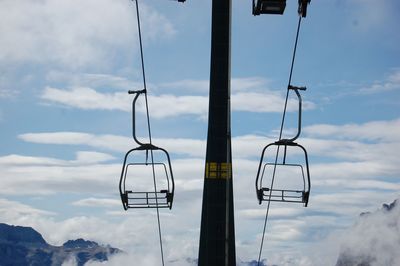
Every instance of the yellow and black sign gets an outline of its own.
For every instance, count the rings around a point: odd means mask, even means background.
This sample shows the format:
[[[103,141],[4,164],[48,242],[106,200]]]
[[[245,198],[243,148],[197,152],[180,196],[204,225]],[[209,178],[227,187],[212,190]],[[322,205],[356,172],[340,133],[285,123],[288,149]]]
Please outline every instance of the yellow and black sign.
[[[216,179],[230,179],[232,176],[232,167],[231,163],[225,163],[227,162],[222,163],[212,162],[208,162],[207,161],[206,166],[205,178]]]

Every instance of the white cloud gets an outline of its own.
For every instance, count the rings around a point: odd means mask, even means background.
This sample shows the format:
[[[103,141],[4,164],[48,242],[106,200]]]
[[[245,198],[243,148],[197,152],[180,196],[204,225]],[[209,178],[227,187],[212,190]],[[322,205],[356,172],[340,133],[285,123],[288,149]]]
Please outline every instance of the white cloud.
[[[26,165],[24,166],[31,165],[60,165],[65,164],[65,161],[57,159],[44,157],[23,156],[14,154],[13,155],[9,155],[0,157],[0,165]]]
[[[395,90],[399,90],[400,88],[400,69],[396,69],[387,77],[382,81],[378,81],[371,85],[372,86],[361,88],[359,92],[369,94],[378,93]]]
[[[108,198],[96,198],[90,197],[92,198],[86,198],[73,202],[72,205],[77,206],[96,207],[104,207],[113,208],[117,206],[121,206],[122,205],[120,200],[116,199]]]
[[[258,77],[248,77],[246,78],[232,78],[231,81],[231,87],[233,92],[248,91],[257,91],[259,92],[263,90],[269,90],[266,88],[269,84],[269,81],[264,78]]]
[[[103,93],[88,87],[73,87],[67,90],[49,87],[46,87],[42,93],[41,98],[49,103],[62,104],[60,105],[87,110],[117,110],[130,112],[132,97],[128,97],[126,93],[119,92],[107,93]],[[194,115],[202,117],[206,117],[208,110],[208,96],[195,95],[183,95],[163,94],[159,95],[149,94],[148,96],[151,116],[155,118],[161,118],[185,115]],[[284,99],[282,95],[278,93],[270,91],[262,92],[243,92],[240,90],[247,90],[259,82],[251,79],[248,85],[246,79],[237,79],[235,83],[239,83],[239,92],[231,94],[232,111],[261,112],[283,112]],[[289,98],[287,111],[297,111],[298,107],[298,100]],[[180,85],[190,83],[193,87],[203,86],[202,81],[180,81],[171,85],[182,86]],[[303,110],[315,109],[315,104],[306,100],[303,104]],[[137,106],[138,112],[145,112],[142,102],[138,101]]]
[[[302,206],[298,205],[297,208],[293,207],[292,208],[288,207],[282,207],[278,209],[274,209],[269,215],[270,218],[276,218],[274,219],[281,218],[286,218],[295,217],[299,215],[304,213],[304,212],[303,208],[298,208]],[[263,209],[247,209],[239,211],[239,215],[243,215],[247,218],[256,219],[264,219],[265,217],[266,211],[263,207]]]
[[[342,189],[368,189],[385,190],[400,191],[400,183],[388,182],[370,179],[354,180],[349,181],[346,176],[344,179],[340,176],[335,175],[336,178],[319,180],[313,181],[313,185],[320,187],[334,187]],[[366,174],[360,171],[359,175],[363,177],[370,176],[370,174]]]
[[[84,87],[75,87],[68,91],[62,90],[56,88],[46,87],[43,94],[42,94],[41,98],[46,100],[52,102],[60,103],[65,106],[69,106],[82,109],[90,110],[94,110],[98,109],[103,110],[117,110],[128,111],[132,108],[126,93],[118,92],[110,94],[100,93],[93,89]]]
[[[152,117],[159,118],[171,117],[175,116],[186,115],[196,115],[201,117],[205,117],[208,111],[208,98],[204,96],[186,96],[164,95],[157,96],[149,96],[150,114]]]
[[[58,103],[66,106],[88,110],[117,110],[131,112],[132,101],[132,97],[128,97],[126,93],[119,92],[113,93],[102,93],[90,88],[76,87],[69,90],[64,90],[47,87],[41,97],[41,98],[50,102]],[[195,115],[204,116],[207,112],[207,107],[208,99],[204,96],[183,96],[167,95],[166,94],[156,96],[148,95],[151,114],[152,117],[157,118],[163,118],[172,116],[187,115]],[[138,101],[137,111],[142,113],[146,112],[142,103]]]
[[[108,154],[98,152],[86,151],[79,151],[78,153],[77,151],[76,162],[79,163],[88,164],[99,163],[109,161],[114,159],[116,158]]]
[[[400,209],[398,204],[389,211],[382,209],[366,215],[360,216],[356,224],[341,234],[341,251],[342,255],[346,255],[351,258],[355,259],[354,263],[360,262],[359,258],[368,258],[372,259],[371,264],[372,266],[385,265],[396,265],[399,260],[400,262],[400,256],[398,251],[400,247],[400,233],[399,229],[400,213]]]
[[[0,31],[2,36],[0,62],[19,62],[52,63],[73,68],[91,65],[98,65],[105,66],[105,62],[109,62],[115,50],[119,50],[127,53],[137,47],[134,5],[129,1],[93,0],[83,1],[55,0],[33,1],[17,1],[8,0],[1,1],[0,16]],[[171,23],[164,17],[143,3],[141,7],[142,23],[146,29],[143,37],[151,40],[174,36],[175,30]]]
[[[47,133],[29,133],[21,134],[17,137],[24,141],[33,143],[48,144],[71,145],[83,145],[99,149],[106,149],[112,151],[123,152],[127,152],[128,148],[132,148],[138,145],[134,143],[133,138],[114,135],[99,135],[77,132],[51,132]],[[203,156],[205,151],[205,141],[196,139],[170,138],[154,138],[153,141],[154,145],[162,144],[162,147],[167,149],[170,153],[183,154],[194,156]]]
[[[75,257],[71,256],[68,258],[67,259],[67,260],[63,262],[61,266],[76,266],[78,265]]]
[[[376,189],[362,190],[355,189],[351,190],[329,190],[326,188],[315,188],[311,195],[310,203],[305,212],[311,212],[312,216],[310,217],[304,216],[305,221],[307,221],[308,226],[307,230],[316,232],[321,231],[314,236],[321,240],[331,232],[337,230],[341,230],[351,225],[359,214],[368,210],[376,208],[377,205],[390,199],[395,198],[399,195],[394,191],[387,193],[375,190]]]
[[[156,266],[161,264],[161,259],[151,254],[117,254],[116,255],[110,256],[109,260],[105,262],[91,261],[90,261],[84,264],[87,266],[97,266],[101,265],[114,266],[127,265],[132,264],[133,261],[135,265],[141,265]],[[167,261],[168,265],[176,265],[175,262],[171,263]]]
[[[114,157],[108,154],[98,152],[84,151],[78,151],[76,154],[76,159],[68,161],[66,160],[57,159],[45,157],[40,157],[26,156],[18,155],[14,154],[0,157],[0,165],[17,166],[62,166],[69,165],[90,164],[104,162],[114,159]]]
[[[0,170],[2,174],[1,178],[3,184],[0,188],[0,193],[11,195],[44,195],[55,194],[58,192],[68,192],[94,194],[102,192],[108,194],[114,190],[110,190],[110,187],[115,187],[115,191],[120,172],[120,165],[108,164],[100,164],[115,158],[107,154],[96,152],[81,151],[76,153],[76,160],[63,160],[51,158],[15,155],[11,155],[0,157]]]
[[[260,112],[282,112],[284,104],[285,99],[279,94],[270,91],[265,93],[249,92],[243,92],[235,93],[231,96],[232,104],[232,109],[235,111]],[[293,99],[289,99],[288,102],[287,111],[289,112],[298,110],[298,101]],[[307,101],[303,103],[303,110],[311,109],[315,108],[315,104]]]
[[[5,88],[1,88],[0,86],[0,99],[3,98],[11,98],[17,95],[18,93],[16,91]],[[1,82],[0,85],[1,87]]]
[[[359,140],[378,141],[395,142],[397,141],[397,137],[400,133],[400,119],[391,120],[373,121],[362,124],[331,125],[323,124],[308,126],[303,129],[303,132],[309,136],[325,137],[329,137],[329,139],[352,139]]]
[[[0,165],[2,176],[2,186],[0,189],[0,193],[11,195],[45,195],[54,194],[58,192],[67,192],[88,194],[105,193],[111,193],[116,191],[120,173],[121,165],[102,165],[98,164],[86,165],[67,164],[63,166],[62,165],[50,166],[46,165],[26,166],[20,166]]]
[[[113,75],[109,74],[89,73],[74,73],[52,70],[47,73],[46,77],[46,81],[52,83],[59,83],[68,84],[68,86],[77,87],[81,87],[85,88],[89,87],[100,88],[111,90],[122,90],[126,92],[132,89],[139,89],[142,87],[142,83],[135,82],[127,78]]]
[[[18,136],[22,140],[34,143],[51,144],[78,144],[87,143],[90,139],[91,141],[92,136],[91,134],[76,132],[54,132],[50,133],[30,133],[22,134]]]
[[[257,77],[249,77],[245,78],[231,78],[231,89],[233,93],[243,91],[250,91],[250,90],[259,92],[266,89],[268,82],[265,78]],[[184,91],[207,93],[209,90],[209,80],[201,80],[186,79],[178,81],[165,83],[161,83],[159,87],[164,87],[170,89],[178,89]]]
[[[185,80],[174,81],[176,82],[161,83],[160,86],[161,87],[167,88],[171,90],[175,89],[179,89],[180,91],[191,92],[196,92],[205,93],[208,91],[209,87],[209,81],[207,80],[203,80],[183,79]]]
[[[44,217],[53,216],[56,214],[55,213],[43,210],[37,209],[25,204],[20,203],[20,202],[8,200],[3,198],[0,198],[0,213],[2,218],[2,222],[7,222],[8,219],[12,220],[15,219],[19,219],[20,217],[29,216],[38,218],[39,217]]]

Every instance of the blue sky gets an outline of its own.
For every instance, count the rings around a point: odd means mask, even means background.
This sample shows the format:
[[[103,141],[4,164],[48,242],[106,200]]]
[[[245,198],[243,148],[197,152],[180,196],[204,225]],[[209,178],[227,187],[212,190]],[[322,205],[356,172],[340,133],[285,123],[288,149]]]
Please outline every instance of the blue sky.
[[[131,97],[125,92],[130,89],[142,89],[134,3],[127,0],[94,0],[76,1],[62,0],[18,1],[6,0],[0,2],[0,148],[0,222],[36,227],[49,243],[58,245],[71,238],[83,237],[125,249],[130,255],[113,260],[117,266],[123,259],[150,260],[159,265],[155,214],[152,210],[123,212],[117,189],[123,156],[135,143],[131,140],[130,109]],[[399,197],[400,99],[400,37],[398,31],[400,5],[399,1],[346,0],[324,1],[312,1],[307,17],[303,20],[292,84],[309,87],[304,94],[303,133],[298,141],[308,149],[311,165],[312,191],[308,208],[287,204],[272,204],[263,257],[283,265],[334,265],[340,245],[340,237],[361,212],[375,210],[384,202],[390,202]],[[140,1],[150,109],[154,143],[170,151],[177,187],[173,211],[162,210],[161,214],[166,258],[178,265],[185,265],[183,258],[197,258],[207,123],[211,1],[188,1],[184,4],[160,0]],[[256,259],[265,209],[257,203],[253,186],[261,150],[265,145],[277,139],[297,21],[295,1],[288,1],[285,16],[251,16],[251,1],[233,1],[232,40],[232,123],[237,255],[240,260]],[[296,104],[289,103],[289,116],[295,116]],[[144,121],[143,113],[138,112],[139,123]],[[296,128],[294,123],[286,128],[289,132]]]

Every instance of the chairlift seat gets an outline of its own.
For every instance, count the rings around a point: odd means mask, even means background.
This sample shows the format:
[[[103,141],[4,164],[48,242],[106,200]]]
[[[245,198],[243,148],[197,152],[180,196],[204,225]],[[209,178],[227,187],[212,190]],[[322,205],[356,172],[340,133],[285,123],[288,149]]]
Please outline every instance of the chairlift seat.
[[[260,205],[264,201],[288,202],[295,203],[302,203],[306,208],[308,204],[310,188],[311,187],[307,153],[304,147],[295,142],[287,141],[278,141],[267,145],[263,150],[256,178],[256,190],[257,198]],[[269,187],[272,184],[265,184],[264,179],[267,167],[274,167],[274,175],[277,166],[284,167],[291,167],[300,169],[300,171],[301,185],[294,188],[290,188],[288,189]],[[298,148],[304,153],[304,164],[295,164],[286,162],[287,150],[288,147]],[[273,145],[279,147],[283,146],[284,150],[283,162],[276,163],[271,160],[264,159],[266,151],[270,149]],[[277,174],[276,179],[280,178]]]
[[[173,198],[172,193],[168,192],[168,190],[161,190],[158,192],[140,191],[136,191],[128,190],[122,193],[122,198],[123,204],[128,208],[170,208],[171,203]]]
[[[301,190],[275,189],[271,189],[267,187],[263,187],[257,191],[257,196],[260,203],[260,205],[262,201],[273,201],[282,202],[301,203],[305,204],[308,200],[309,193],[310,192]]]
[[[167,151],[151,144],[144,144],[127,152],[125,156],[120,179],[119,187],[121,199],[124,209],[126,210],[130,208],[172,208],[174,192],[174,182],[169,154]],[[161,189],[157,187],[156,191],[154,187],[153,180],[146,180],[151,183],[153,189],[144,190],[143,188],[139,188],[135,189],[135,185],[144,180],[130,180],[133,184],[133,188],[129,187],[128,190],[127,179],[132,179],[128,172],[132,169],[134,171],[140,167],[144,167],[153,173],[155,167],[159,167],[162,170],[158,172],[154,176],[156,184],[162,181],[164,185]],[[149,153],[157,153],[157,159],[154,155],[153,161],[148,158],[147,157]],[[146,153],[146,160],[139,159],[138,153]],[[140,176],[135,176],[135,179],[140,179]],[[163,160],[158,160],[160,156]]]

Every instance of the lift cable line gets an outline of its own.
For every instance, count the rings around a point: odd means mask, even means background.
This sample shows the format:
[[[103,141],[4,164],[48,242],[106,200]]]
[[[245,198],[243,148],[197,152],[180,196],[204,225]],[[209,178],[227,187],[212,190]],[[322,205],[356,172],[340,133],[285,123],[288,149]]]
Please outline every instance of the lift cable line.
[[[294,142],[300,135],[301,131],[302,100],[299,91],[306,90],[306,87],[296,87],[291,85],[293,71],[302,17],[306,16],[307,7],[308,1],[299,0],[299,8],[298,10],[299,16],[293,52],[284,107],[281,123],[279,136],[279,140],[266,146],[262,153],[256,180],[256,190],[259,203],[260,205],[262,201],[268,201],[267,206],[262,235],[258,259],[258,265],[260,265],[261,257],[265,236],[271,201],[290,202],[296,202],[303,203],[306,208],[308,203],[310,188],[310,179],[308,163],[308,156],[304,147]],[[281,166],[300,167],[303,180],[303,186],[302,190],[292,190],[274,189],[274,184],[278,165]],[[298,127],[296,135],[294,137],[286,139],[282,139],[289,95],[292,89],[295,93],[299,101],[298,118]],[[286,163],[287,149],[289,147],[298,147],[303,150],[305,157],[306,178],[305,176],[303,166],[299,164]],[[275,159],[273,163],[267,163],[263,164],[264,156],[266,149],[272,145],[277,146],[276,151]],[[271,183],[269,188],[262,187],[262,181],[267,166],[273,166],[272,173]],[[256,15],[268,13],[266,8],[264,5],[264,12],[261,8],[263,3],[253,1],[253,14]],[[283,163],[278,163],[280,148],[280,146],[284,146]],[[282,14],[286,4],[286,1],[281,1],[282,10],[278,12],[274,9],[273,13],[268,14]],[[256,9],[258,5],[259,10]],[[268,193],[266,196],[264,192]]]
[[[135,95],[132,102],[132,135],[133,139],[138,146],[128,151],[125,156],[121,173],[119,185],[119,189],[122,203],[125,210],[132,208],[155,208],[157,216],[158,233],[162,265],[165,266],[162,239],[162,233],[159,208],[172,208],[175,187],[170,158],[168,152],[164,149],[156,146],[152,144],[152,136],[150,122],[150,116],[147,92],[146,78],[141,30],[139,4],[137,0],[131,0],[135,2],[139,42],[142,74],[143,86],[143,90],[129,90],[127,93]],[[144,95],[148,136],[148,143],[144,143],[139,140],[136,135],[136,105],[138,98],[142,95]],[[151,181],[146,183],[146,179],[152,179]],[[178,0],[178,2],[184,2],[184,0]],[[153,186],[153,190],[148,188]],[[163,177],[160,182],[160,176]]]
[[[299,33],[301,22],[301,17],[299,17],[298,25],[297,30],[295,42],[292,59],[290,72],[288,84],[288,88],[290,86],[292,75],[295,58]],[[269,212],[270,206],[271,201],[268,201],[267,206],[265,218],[263,228],[262,240],[261,241],[259,254],[258,259],[258,264],[259,266],[260,262],[265,235]],[[287,89],[287,90],[284,107],[281,124],[280,128],[279,139],[280,140],[282,139],[284,124],[286,113],[289,94],[289,89]],[[271,188],[269,194],[269,198],[271,198],[272,194],[275,177],[276,171],[276,165],[278,161],[280,147],[278,146],[277,148],[274,165],[271,183]]]
[[[145,93],[145,101],[147,121],[149,141],[150,145],[152,145],[152,137],[151,132],[150,119],[148,101],[147,92],[146,79],[144,61],[144,57],[142,40],[140,20],[140,16],[138,0],[135,0],[136,7],[137,21],[138,32],[140,48],[141,62],[143,81],[143,86]],[[159,197],[155,196],[156,210],[157,216],[158,231],[160,248],[162,265],[164,266],[164,257],[162,241],[162,232],[159,212],[158,203],[158,198]],[[151,163],[152,167],[153,182],[154,186],[154,192],[156,196],[157,193],[156,174],[154,164],[154,157],[153,150],[150,150]]]

